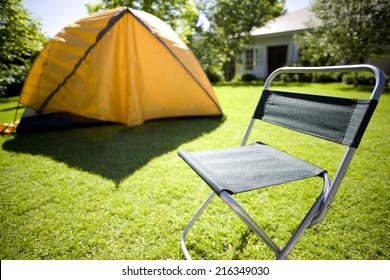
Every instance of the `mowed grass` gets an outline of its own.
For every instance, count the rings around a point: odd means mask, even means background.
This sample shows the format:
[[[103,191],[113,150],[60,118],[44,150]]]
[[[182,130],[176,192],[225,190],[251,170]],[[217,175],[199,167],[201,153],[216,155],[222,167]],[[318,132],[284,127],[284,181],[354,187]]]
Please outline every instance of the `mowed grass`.
[[[261,91],[261,85],[222,85],[214,87],[226,116],[222,119],[184,119],[152,121],[132,129],[121,125],[104,126],[36,134],[0,137],[0,173],[1,177],[0,192],[1,207],[0,212],[0,259],[183,259],[179,241],[183,229],[211,191],[177,155],[178,148],[193,151],[240,145],[243,136]],[[383,96],[325,221],[307,231],[290,254],[290,259],[390,259],[390,189],[389,166],[390,96],[387,91]],[[273,252],[216,197],[188,235],[188,246],[195,259],[273,259]],[[312,179],[235,196],[279,246],[283,246],[321,190],[321,179]],[[278,142],[277,146],[323,167],[333,176],[337,166],[334,162],[342,157],[343,147],[265,124],[257,125],[250,141]],[[345,89],[350,96],[363,97],[369,94],[365,88],[355,88],[341,84],[280,84],[277,89],[299,91],[312,91],[338,95]],[[17,98],[0,99],[0,123],[14,120]]]

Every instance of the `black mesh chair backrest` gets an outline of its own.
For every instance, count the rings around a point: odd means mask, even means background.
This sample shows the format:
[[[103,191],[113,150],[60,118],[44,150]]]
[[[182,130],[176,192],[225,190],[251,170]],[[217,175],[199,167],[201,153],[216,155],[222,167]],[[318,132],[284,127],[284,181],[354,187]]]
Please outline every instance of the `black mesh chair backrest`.
[[[264,121],[282,126],[291,129],[352,147],[357,148],[378,102],[377,100],[371,99],[357,99],[307,94],[277,91],[265,89],[258,104],[253,117]]]

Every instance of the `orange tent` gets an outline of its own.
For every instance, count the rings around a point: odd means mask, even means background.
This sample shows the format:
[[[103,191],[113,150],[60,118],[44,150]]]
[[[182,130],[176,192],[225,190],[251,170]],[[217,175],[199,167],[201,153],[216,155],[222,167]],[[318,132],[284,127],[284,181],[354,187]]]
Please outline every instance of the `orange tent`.
[[[35,125],[44,125],[48,113],[58,112],[84,119],[124,123],[129,126],[137,125],[151,119],[192,116],[221,116],[222,112],[217,98],[208,79],[194,55],[170,27],[153,15],[128,8],[118,8],[92,14],[73,23],[62,30],[47,44],[34,63],[20,95],[20,102],[28,107],[19,126],[20,131],[33,130]]]

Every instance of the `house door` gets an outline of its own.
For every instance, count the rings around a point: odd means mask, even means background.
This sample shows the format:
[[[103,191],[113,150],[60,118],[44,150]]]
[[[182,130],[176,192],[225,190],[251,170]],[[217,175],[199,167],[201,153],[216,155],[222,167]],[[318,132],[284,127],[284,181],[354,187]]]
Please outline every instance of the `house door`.
[[[268,75],[278,68],[285,66],[286,66],[287,62],[287,51],[288,47],[289,46],[286,45],[282,46],[277,46],[269,47],[267,48],[268,54]]]

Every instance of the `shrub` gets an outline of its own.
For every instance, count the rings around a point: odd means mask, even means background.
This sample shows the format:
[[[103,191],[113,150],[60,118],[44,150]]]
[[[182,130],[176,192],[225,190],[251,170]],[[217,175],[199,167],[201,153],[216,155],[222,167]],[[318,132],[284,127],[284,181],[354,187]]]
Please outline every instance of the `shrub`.
[[[314,74],[313,80],[316,82],[324,83],[333,82],[340,82],[341,80],[341,75],[338,73],[316,73],[318,74]]]
[[[316,82],[323,83],[336,82],[340,82],[341,78],[340,74],[336,73],[325,73],[307,74],[301,73],[299,74],[283,74],[281,75],[281,79],[282,81],[291,82]]]
[[[222,81],[223,81],[222,75],[220,74],[219,73],[206,71],[206,74],[208,78],[211,83],[216,83]]]
[[[243,76],[242,74],[241,80],[245,82],[254,81],[256,80],[256,76],[253,74],[244,74]]]
[[[6,97],[15,96],[19,95],[25,79],[31,66],[29,64],[23,65],[16,65],[12,64],[10,65],[1,65],[0,70],[0,97]]]
[[[375,85],[375,76],[369,73],[358,73],[357,76],[357,83],[361,85]],[[343,82],[347,84],[354,84],[355,82],[355,74],[353,73],[348,73],[343,76]]]

